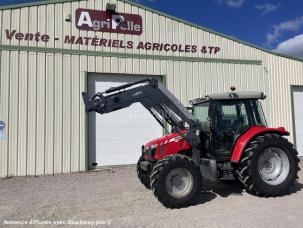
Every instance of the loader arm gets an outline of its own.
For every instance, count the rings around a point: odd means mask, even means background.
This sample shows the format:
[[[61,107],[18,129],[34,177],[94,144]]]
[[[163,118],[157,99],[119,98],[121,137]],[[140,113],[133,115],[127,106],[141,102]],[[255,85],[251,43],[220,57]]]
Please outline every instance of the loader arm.
[[[82,94],[87,113],[94,111],[101,114],[113,112],[130,106],[131,104],[139,102],[147,109],[162,127],[164,127],[166,122],[171,125],[173,132],[180,132],[181,135],[184,135],[179,131],[185,128],[184,123],[188,124],[188,133],[184,136],[190,145],[192,146],[193,158],[197,164],[200,164],[200,139],[197,133],[200,129],[199,121],[195,118],[173,94],[154,78],[151,78],[111,88],[103,92],[98,93],[90,98],[84,91]]]

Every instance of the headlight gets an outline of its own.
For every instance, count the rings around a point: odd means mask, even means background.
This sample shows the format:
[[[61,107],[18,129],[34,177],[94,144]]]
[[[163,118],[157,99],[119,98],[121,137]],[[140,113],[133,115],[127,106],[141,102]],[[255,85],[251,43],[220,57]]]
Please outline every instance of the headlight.
[[[156,151],[158,145],[156,143],[155,145],[149,146],[144,148],[144,154],[148,156],[148,158],[152,160],[155,155]]]

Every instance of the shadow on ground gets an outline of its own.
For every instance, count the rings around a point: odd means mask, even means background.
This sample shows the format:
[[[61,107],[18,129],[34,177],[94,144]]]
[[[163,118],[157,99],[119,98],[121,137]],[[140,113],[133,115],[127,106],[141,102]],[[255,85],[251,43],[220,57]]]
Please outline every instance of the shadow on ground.
[[[245,190],[242,184],[236,181],[224,181],[212,182],[204,179],[203,183],[203,187],[201,192],[199,196],[195,202],[192,206],[195,206],[209,202],[213,200],[218,196],[226,198],[227,197],[231,195],[237,196],[243,196],[243,193]],[[299,192],[303,188],[303,184],[299,182],[296,182],[294,186],[291,187],[287,195],[295,194],[295,193]]]
[[[297,182],[294,184],[295,185],[291,187],[288,195],[290,195],[298,192],[301,191],[302,187],[303,189],[303,184],[299,182]]]
[[[203,188],[203,193],[211,192],[222,197],[227,197],[231,195],[242,195],[244,188],[239,182],[235,181],[223,181],[213,182],[206,180],[204,180],[204,184],[202,190]]]
[[[204,180],[203,185],[203,191],[200,193],[205,195],[209,194],[213,194],[218,195],[222,197],[227,197],[231,195],[237,195],[242,196],[245,189],[243,185],[237,181],[223,181],[213,182],[206,180]],[[289,190],[289,192],[285,195],[290,195],[299,192],[303,188],[303,184],[297,181]]]
[[[197,199],[195,201],[191,206],[198,206],[196,205],[204,204],[213,200],[218,196],[215,193],[211,192],[203,192],[205,191],[201,192]]]
[[[216,182],[212,182],[205,179],[203,181],[203,185],[202,190],[199,196],[195,202],[192,206],[195,206],[206,203],[213,200],[218,196],[225,197],[227,197],[231,195],[242,195],[242,193],[244,189],[241,184],[235,181],[228,181],[224,182],[220,181]]]

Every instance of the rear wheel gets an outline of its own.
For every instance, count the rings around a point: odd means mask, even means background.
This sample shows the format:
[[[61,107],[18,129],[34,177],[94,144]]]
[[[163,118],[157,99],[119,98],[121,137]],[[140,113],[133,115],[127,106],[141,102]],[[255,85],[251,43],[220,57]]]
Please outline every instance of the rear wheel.
[[[174,156],[169,156],[160,161],[155,165],[151,174],[151,187],[154,194],[163,205],[169,208],[178,208],[188,206],[192,204],[195,200],[199,194],[201,189],[202,183],[202,179],[200,171],[193,161],[193,160],[186,156],[182,155],[172,155]]]
[[[150,172],[148,172],[144,170],[140,167],[140,162],[145,160],[143,156],[143,154],[138,161],[137,164],[137,172],[138,178],[143,185],[148,189],[152,188],[150,186]]]
[[[277,196],[285,194],[289,191],[290,186],[292,186],[297,178],[297,174],[299,170],[297,152],[293,147],[294,146],[281,136],[274,134],[266,134],[266,135],[257,137],[254,141],[250,142],[246,150],[236,171],[239,180],[244,184],[248,191],[258,195],[267,196]]]

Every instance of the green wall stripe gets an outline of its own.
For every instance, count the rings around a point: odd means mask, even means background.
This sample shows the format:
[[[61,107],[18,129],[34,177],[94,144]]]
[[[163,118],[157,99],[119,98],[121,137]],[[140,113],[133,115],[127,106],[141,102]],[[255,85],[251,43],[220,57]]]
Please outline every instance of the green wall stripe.
[[[171,19],[185,24],[214,34],[245,45],[259,50],[267,53],[286,58],[291,59],[297,61],[303,62],[303,59],[298,58],[278,53],[272,51],[259,46],[255,44],[250,43],[221,33],[194,23],[175,17],[154,9],[143,5],[132,1],[130,0],[117,0],[119,1],[136,6],[143,9],[160,15]],[[27,7],[43,5],[49,4],[64,3],[80,1],[83,1],[81,0],[48,0],[46,1],[41,1],[14,5],[0,6],[0,10],[13,9]]]
[[[39,52],[48,53],[52,53],[67,54],[76,55],[99,56],[109,57],[128,58],[144,59],[163,60],[179,61],[194,62],[199,62],[222,63],[246,64],[254,65],[262,65],[262,60],[249,60],[233,59],[211,58],[191,57],[173,56],[155,55],[133,54],[127,53],[105,52],[98,51],[80,50],[69,49],[47,48],[40,47],[22,46],[0,45],[0,50],[19,51]]]

